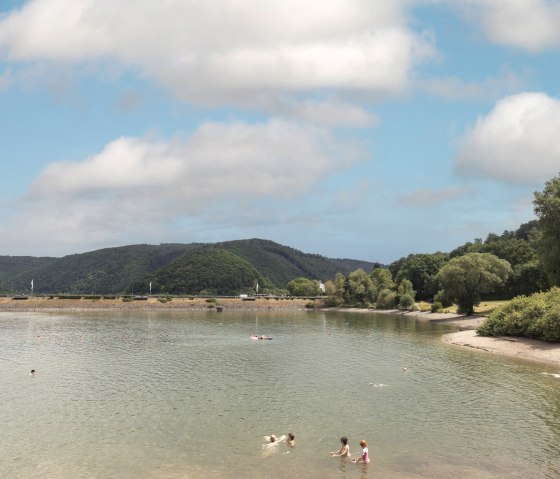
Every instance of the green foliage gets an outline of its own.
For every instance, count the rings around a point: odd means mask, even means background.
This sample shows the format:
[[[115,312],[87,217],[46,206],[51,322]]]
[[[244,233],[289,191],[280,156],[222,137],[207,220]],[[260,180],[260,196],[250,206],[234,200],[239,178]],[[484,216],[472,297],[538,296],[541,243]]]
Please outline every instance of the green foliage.
[[[549,341],[560,341],[560,288],[556,287],[545,293],[537,293],[530,296],[523,296],[517,297],[492,312],[482,325],[478,328],[477,333],[483,336],[512,336],[525,337]]]
[[[519,295],[526,295],[548,288],[548,278],[542,266],[538,261],[537,248],[537,242],[540,235],[539,225],[537,221],[532,221],[521,225],[516,231],[504,231],[500,236],[490,233],[484,242],[479,238],[473,243],[467,243],[451,252],[450,257],[457,257],[469,253],[477,252],[482,253],[489,253],[506,260],[511,264],[513,271],[504,284],[495,290],[494,294],[485,295],[485,299],[496,298],[509,298]]]
[[[346,276],[344,283],[344,291],[343,296],[346,304],[357,306],[367,306],[375,300],[376,290],[373,282],[370,276],[361,269],[357,269]]]
[[[556,286],[560,285],[560,174],[545,183],[545,187],[542,192],[535,192],[534,197],[534,211],[538,218],[538,222],[540,230],[540,237],[538,241],[538,254],[542,265],[548,276],[550,284]]]
[[[436,303],[441,303],[442,307],[446,307],[444,308],[450,307],[453,303],[453,301],[444,290],[439,290],[434,297],[433,300]]]
[[[437,301],[431,304],[431,312],[434,313],[441,312],[443,309],[443,305],[441,302]]]
[[[384,289],[388,289],[392,290],[396,287],[392,276],[391,271],[385,268],[375,268],[371,274],[371,279],[373,283],[373,286],[376,292]]]
[[[404,309],[408,310],[412,309],[415,304],[415,300],[413,296],[409,293],[405,293],[399,295],[398,305],[399,309]]]
[[[438,291],[438,283],[435,278],[440,269],[447,263],[450,255],[439,252],[432,254],[412,254],[391,264],[389,268],[397,282],[400,283],[403,279],[407,279],[412,282],[414,288],[417,292],[418,299],[423,300],[429,299]]]
[[[257,281],[261,284],[266,283],[259,272],[246,261],[229,252],[217,247],[205,247],[188,254],[143,280],[134,284],[134,291],[146,291],[151,281],[154,294],[192,294],[197,293],[209,295],[235,295],[249,291],[253,291]]]
[[[271,284],[278,288],[286,288],[288,283],[298,277],[302,277],[324,281],[334,278],[337,272],[348,273],[358,268],[371,269],[375,264],[363,261],[344,259],[333,259],[314,254],[307,254],[290,247],[284,246],[268,240],[257,239],[224,242],[216,245],[244,259],[254,267]]]
[[[375,305],[377,309],[392,309],[396,306],[397,302],[397,296],[395,292],[389,289],[383,289],[379,291]]]
[[[124,292],[127,286],[136,279],[167,265],[190,250],[200,248],[199,244],[182,245],[172,244],[163,244],[158,246],[148,245],[138,245],[108,248],[86,253],[69,255],[61,258],[39,258],[40,262],[20,263],[20,270],[5,281],[12,281],[17,288],[29,288],[30,279],[34,278],[34,289],[36,293],[47,293],[58,292],[80,294],[78,293],[112,294]],[[27,269],[30,264],[32,268]]]
[[[157,271],[164,270],[185,255],[213,246],[199,243],[186,244],[135,245],[103,249],[91,252],[66,256],[62,258],[43,258],[0,256],[0,291],[30,292],[30,280],[34,279],[35,293],[44,294],[56,292],[80,294],[84,293],[101,295],[121,293],[149,294],[149,284],[145,280],[156,275]],[[371,270],[376,263],[346,259],[333,259],[302,252],[267,240],[254,239],[225,242],[214,246],[231,253],[244,260],[259,272],[259,293],[286,291],[287,282],[301,276],[317,280],[334,279],[337,272],[347,273],[359,267]],[[172,291],[173,286],[161,283],[151,291],[166,294]],[[215,293],[210,289],[205,292],[211,295]]]
[[[503,285],[512,270],[508,262],[488,253],[470,253],[463,256],[452,258],[439,272],[436,276],[446,292],[458,305],[458,311],[469,315],[474,313],[474,306],[480,303],[482,294],[491,292]]]
[[[292,296],[319,296],[321,292],[318,281],[309,279],[302,277],[298,277],[288,283],[287,288],[289,292]]]

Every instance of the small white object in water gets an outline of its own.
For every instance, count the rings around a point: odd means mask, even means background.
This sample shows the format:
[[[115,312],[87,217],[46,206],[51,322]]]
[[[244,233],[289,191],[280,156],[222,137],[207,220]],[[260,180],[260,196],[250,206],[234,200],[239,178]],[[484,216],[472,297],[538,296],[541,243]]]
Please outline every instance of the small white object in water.
[[[554,373],[549,373],[543,372],[542,374],[550,376],[557,378],[560,378],[560,374]]]
[[[380,387],[385,387],[388,385],[381,383],[377,383],[379,384],[373,383],[368,383],[372,386],[377,388]]]

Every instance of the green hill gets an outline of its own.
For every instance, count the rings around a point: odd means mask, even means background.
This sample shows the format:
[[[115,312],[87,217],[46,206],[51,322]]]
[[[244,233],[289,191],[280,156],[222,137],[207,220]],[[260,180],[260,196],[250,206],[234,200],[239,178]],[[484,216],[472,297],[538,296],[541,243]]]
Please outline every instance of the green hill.
[[[34,292],[39,293],[58,293],[111,294],[123,292],[136,279],[164,267],[191,250],[203,246],[199,244],[164,244],[160,245],[136,245],[102,249],[91,252],[70,255],[49,261],[27,262],[19,262],[19,268],[17,273],[7,276],[0,284],[0,290],[9,291],[12,283],[16,292],[29,292],[30,280],[34,279]],[[16,269],[14,265],[12,272]]]
[[[288,282],[299,276],[326,281],[333,278],[337,272],[347,273],[360,267],[369,272],[376,264],[363,261],[343,259],[332,259],[313,254],[309,254],[266,240],[253,239],[225,242],[212,245],[198,243],[184,244],[134,245],[103,249],[90,252],[70,255],[60,258],[0,257],[0,291],[14,292],[29,293],[30,281],[34,279],[34,292],[40,294],[77,293],[82,294],[116,294],[131,290],[139,294],[149,292],[149,282],[152,281],[152,293],[156,293],[156,282],[158,290],[173,293],[195,294],[204,291],[226,291],[219,274],[226,276],[231,285],[229,291],[240,291],[246,288],[246,281],[258,280],[262,290],[285,289]],[[231,271],[236,271],[243,281],[238,283]],[[216,250],[229,253],[220,257]],[[204,254],[192,256],[196,251]]]
[[[152,294],[194,294],[217,295],[234,295],[253,291],[257,282],[262,285],[265,281],[261,274],[248,262],[240,257],[221,248],[211,246],[188,253],[168,266],[132,285],[131,290],[138,292],[147,293],[152,282]]]

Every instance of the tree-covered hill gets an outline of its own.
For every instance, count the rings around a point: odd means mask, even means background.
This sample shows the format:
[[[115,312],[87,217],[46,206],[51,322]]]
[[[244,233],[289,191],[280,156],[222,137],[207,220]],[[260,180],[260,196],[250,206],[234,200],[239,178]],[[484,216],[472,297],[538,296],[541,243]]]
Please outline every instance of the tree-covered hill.
[[[150,283],[152,283],[152,294],[194,294],[217,295],[234,295],[254,292],[257,282],[261,285],[267,283],[260,273],[247,261],[240,257],[221,248],[209,246],[186,254],[169,265],[135,283],[131,287],[131,291],[144,294],[150,291]]]
[[[345,259],[331,259],[317,254],[307,254],[293,248],[267,240],[259,239],[251,239],[247,240],[231,241],[221,243],[216,245],[245,259],[273,284],[280,288],[285,289],[290,281],[297,277],[303,277],[324,281],[334,278],[337,272],[346,273],[361,268],[369,272],[378,264],[364,261]]]
[[[103,249],[90,252],[70,255],[60,258],[0,257],[0,291],[25,293],[30,293],[30,280],[34,280],[34,292],[40,294],[74,293],[89,294],[114,294],[132,290],[134,284],[138,285],[133,291],[142,293],[141,285],[149,284],[149,277],[155,285],[156,271],[158,286],[170,294],[172,290],[178,293],[195,294],[202,290],[178,291],[184,280],[181,276],[187,270],[192,277],[189,281],[189,288],[196,284],[204,285],[205,290],[222,290],[219,279],[213,286],[204,279],[208,272],[204,270],[202,260],[188,266],[180,261],[177,265],[173,263],[194,252],[210,248],[229,252],[239,260],[235,262],[242,276],[247,274],[247,264],[255,270],[251,274],[260,280],[261,290],[285,289],[289,281],[301,276],[324,281],[334,278],[337,272],[347,273],[359,267],[371,272],[375,264],[363,261],[327,258],[319,255],[309,254],[266,240],[253,239],[225,242],[213,245],[197,243],[185,244],[134,245]],[[210,260],[210,265],[218,257],[214,254]]]
[[[31,278],[34,282],[34,293],[56,293],[111,294],[123,292],[134,281],[169,264],[189,251],[204,246],[200,244],[172,244],[148,245],[144,244],[102,249],[91,252],[70,255],[59,258],[37,258],[44,261],[30,262],[20,261],[11,267],[12,274],[5,277],[0,283],[0,289],[6,292],[11,291],[12,284],[16,292],[29,293]]]
[[[5,289],[11,289],[14,278],[23,271],[28,271],[47,266],[57,261],[57,258],[51,257],[12,256],[0,256],[0,284],[6,283],[10,287]],[[33,279],[29,277],[28,286],[30,286],[30,280]]]

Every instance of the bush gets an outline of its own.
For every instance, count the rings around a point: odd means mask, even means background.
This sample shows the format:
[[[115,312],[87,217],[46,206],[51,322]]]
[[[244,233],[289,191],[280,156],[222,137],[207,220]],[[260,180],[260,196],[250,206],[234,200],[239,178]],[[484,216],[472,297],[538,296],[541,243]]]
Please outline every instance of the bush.
[[[560,288],[554,288],[545,293],[537,293],[527,297],[523,296],[516,297],[508,303],[494,310],[483,324],[477,330],[478,334],[485,336],[516,336],[551,341],[560,341]]]
[[[437,301],[438,302],[434,302],[431,306],[431,312],[433,313],[437,313],[442,311],[443,310],[443,306],[441,302]]]
[[[433,299],[435,303],[436,302],[442,303],[441,304],[443,309],[451,306],[453,303],[444,290],[440,290],[435,294]]]
[[[414,297],[409,293],[406,293],[401,295],[400,294],[398,306],[400,309],[404,309],[409,310],[415,305]]]
[[[377,298],[376,305],[376,309],[391,309],[395,307],[396,303],[396,293],[388,289],[382,289],[379,293]]]

